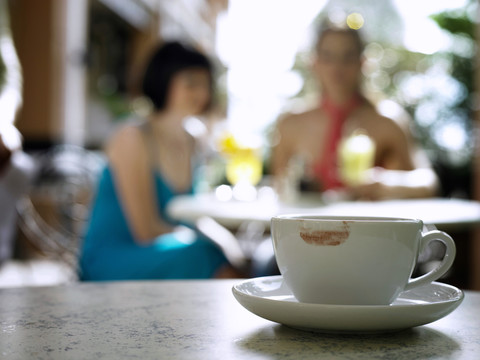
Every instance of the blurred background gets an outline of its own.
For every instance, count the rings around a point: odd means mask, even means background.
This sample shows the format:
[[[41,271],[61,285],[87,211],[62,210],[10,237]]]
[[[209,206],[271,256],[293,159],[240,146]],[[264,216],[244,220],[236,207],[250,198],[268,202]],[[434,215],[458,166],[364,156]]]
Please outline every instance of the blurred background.
[[[299,111],[317,101],[314,86],[308,74],[310,48],[316,24],[327,15],[331,17],[353,14],[368,43],[364,71],[366,92],[378,103],[385,114],[395,116],[402,107],[414,119],[409,124],[415,137],[426,150],[442,182],[442,197],[478,198],[474,184],[480,189],[480,177],[475,181],[475,116],[478,104],[475,90],[478,16],[478,3],[474,0],[387,0],[375,3],[365,0],[133,0],[9,0],[11,28],[23,72],[23,105],[16,124],[24,139],[24,151],[34,154],[62,145],[72,145],[101,155],[103,144],[113,130],[135,114],[142,114],[146,106],[139,96],[138,84],[144,64],[153,47],[163,40],[186,39],[208,54],[216,63],[217,107],[208,120],[207,128],[227,130],[240,139],[263,147],[263,174],[268,175],[268,145],[272,140],[272,125],[282,112]],[[227,181],[221,169],[210,179],[214,186]],[[97,163],[81,161],[84,165]]]
[[[132,113],[141,109],[142,103],[138,97],[138,79],[145,60],[153,46],[162,39],[185,38],[193,42],[216,60],[219,104],[215,117],[238,136],[268,142],[269,130],[279,114],[306,106],[315,99],[315,91],[308,77],[309,51],[315,25],[324,15],[341,16],[344,11],[361,14],[364,22],[362,29],[369,44],[365,53],[367,60],[364,72],[369,96],[379,101],[383,98],[393,100],[408,111],[414,120],[411,126],[415,135],[426,149],[442,180],[443,196],[472,197],[472,183],[474,87],[475,29],[477,18],[477,2],[473,0],[438,1],[388,0],[372,6],[370,1],[246,0],[104,0],[48,1],[15,0],[10,2],[14,38],[24,74],[24,105],[17,121],[27,151],[62,143],[70,143],[98,150],[107,136]],[[385,111],[395,111],[393,107],[385,102]]]

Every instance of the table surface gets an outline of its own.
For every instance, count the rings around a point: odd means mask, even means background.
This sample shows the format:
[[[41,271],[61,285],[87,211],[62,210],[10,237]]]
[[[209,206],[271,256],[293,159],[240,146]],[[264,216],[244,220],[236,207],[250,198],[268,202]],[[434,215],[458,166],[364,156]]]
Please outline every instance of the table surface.
[[[243,221],[259,221],[268,226],[272,216],[289,213],[296,213],[337,216],[373,216],[415,218],[420,219],[425,223],[448,228],[469,226],[473,224],[480,224],[480,202],[470,200],[438,198],[422,199],[393,200],[373,202],[369,201],[343,201],[328,203],[322,203],[318,197],[305,197],[294,204],[285,204],[270,198],[262,199],[251,202],[245,202],[232,200],[225,202],[217,200],[213,194],[182,195],[172,200],[167,210],[170,216],[178,220],[191,221],[201,216],[210,216],[223,225],[229,227],[238,227]]]
[[[444,318],[430,324],[395,333],[371,335],[338,335],[314,333],[293,329],[261,318],[247,311],[233,297],[231,287],[241,280],[202,280],[198,281],[165,281],[98,283],[78,283],[66,286],[35,288],[0,289],[0,358],[5,359],[186,359],[346,359],[477,359],[480,352],[480,292],[467,291],[463,303],[453,312]]]

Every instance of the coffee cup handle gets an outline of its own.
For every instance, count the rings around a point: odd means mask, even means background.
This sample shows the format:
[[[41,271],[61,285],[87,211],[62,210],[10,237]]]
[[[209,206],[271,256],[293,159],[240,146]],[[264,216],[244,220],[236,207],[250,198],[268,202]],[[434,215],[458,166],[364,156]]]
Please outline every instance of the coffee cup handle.
[[[409,290],[419,286],[428,284],[436,280],[446,273],[449,270],[453,263],[455,258],[456,250],[455,244],[452,238],[444,232],[435,230],[436,231],[431,231],[423,235],[419,247],[419,253],[426,249],[429,243],[436,240],[442,242],[446,247],[445,256],[436,268],[423,275],[416,278],[411,278],[403,290]]]

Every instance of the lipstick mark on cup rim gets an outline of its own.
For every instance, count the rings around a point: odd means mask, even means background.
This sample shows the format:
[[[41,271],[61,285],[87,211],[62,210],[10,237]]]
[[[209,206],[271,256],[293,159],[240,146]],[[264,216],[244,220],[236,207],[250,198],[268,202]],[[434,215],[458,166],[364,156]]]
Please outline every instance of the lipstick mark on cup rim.
[[[343,220],[341,228],[340,226],[338,230],[316,230],[312,231],[305,228],[300,229],[299,236],[308,244],[318,246],[337,246],[342,244],[346,241],[350,234],[350,228],[347,222]]]

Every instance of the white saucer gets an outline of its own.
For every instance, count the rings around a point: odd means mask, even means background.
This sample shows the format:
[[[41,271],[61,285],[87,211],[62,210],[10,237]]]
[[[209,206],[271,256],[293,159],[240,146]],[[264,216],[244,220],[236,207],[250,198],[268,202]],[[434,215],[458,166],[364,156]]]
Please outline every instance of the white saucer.
[[[297,301],[283,281],[282,276],[270,276],[246,280],[234,286],[232,290],[237,301],[249,311],[263,318],[292,327],[305,330],[325,332],[385,332],[396,331],[426,324],[437,320],[447,315],[460,305],[464,297],[463,292],[456,287],[436,282],[401,293],[399,297],[393,304],[384,306],[348,305],[329,305],[301,303]]]

